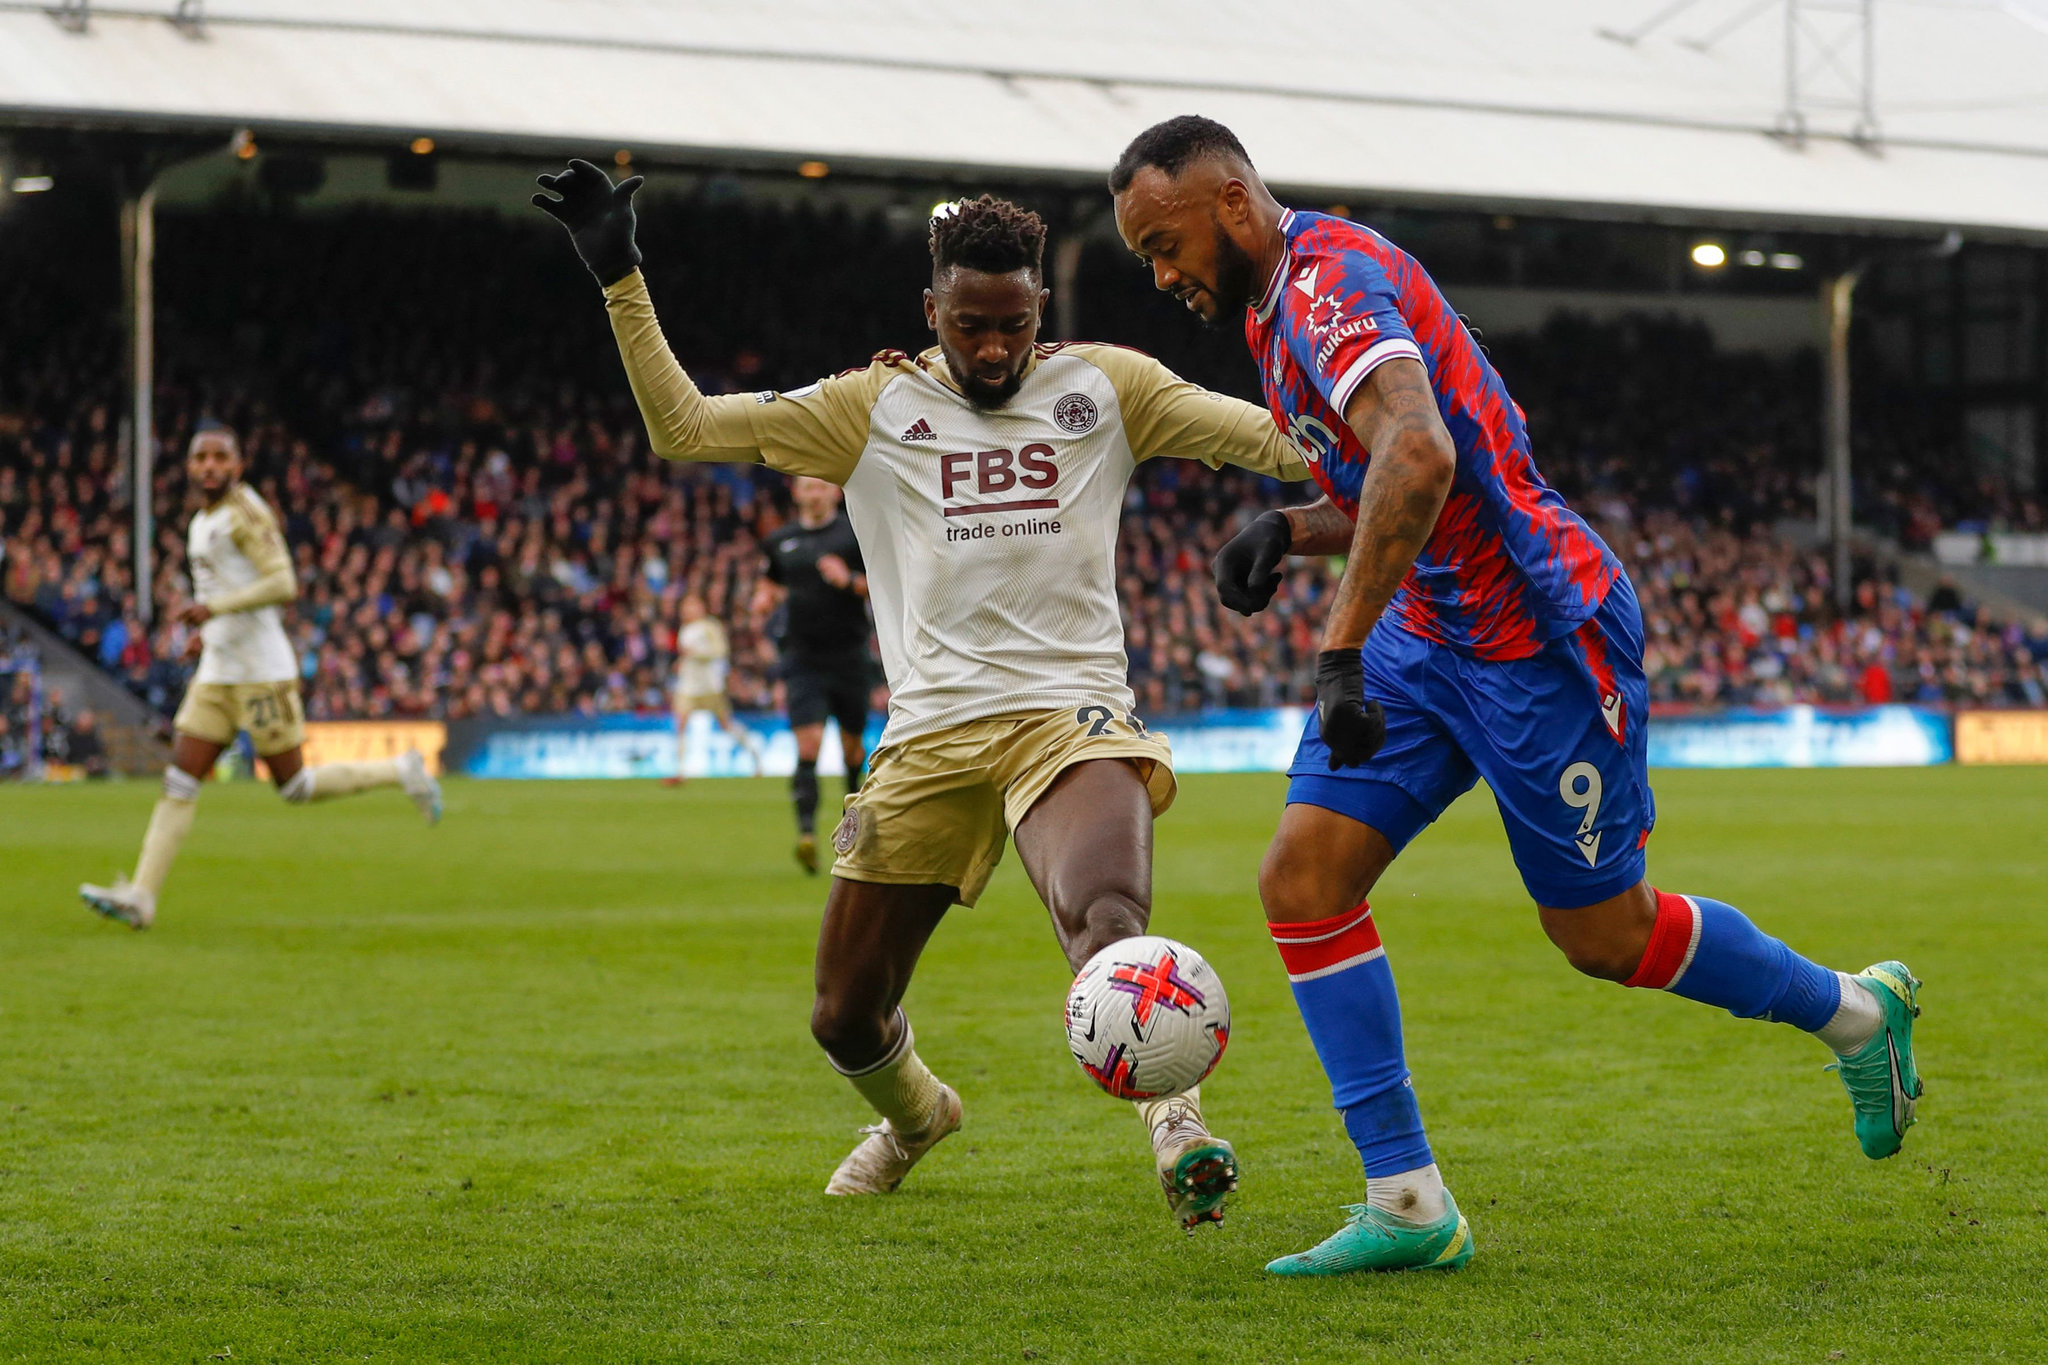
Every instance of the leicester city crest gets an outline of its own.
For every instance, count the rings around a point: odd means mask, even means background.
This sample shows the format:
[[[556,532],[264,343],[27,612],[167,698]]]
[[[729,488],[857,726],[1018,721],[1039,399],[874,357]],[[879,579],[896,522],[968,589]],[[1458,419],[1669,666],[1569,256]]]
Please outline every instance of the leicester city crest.
[[[1061,430],[1072,435],[1081,435],[1090,431],[1096,426],[1099,416],[1097,407],[1093,400],[1083,393],[1067,393],[1055,403],[1053,410],[1054,420]]]

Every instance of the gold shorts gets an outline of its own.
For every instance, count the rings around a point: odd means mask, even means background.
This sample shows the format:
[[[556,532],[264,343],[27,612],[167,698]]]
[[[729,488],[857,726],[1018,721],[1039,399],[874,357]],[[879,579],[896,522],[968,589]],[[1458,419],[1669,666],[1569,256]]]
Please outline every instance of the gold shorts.
[[[694,694],[677,694],[675,700],[675,713],[679,720],[699,711],[709,712],[721,722],[729,721],[733,713],[728,695],[721,692]]]
[[[176,731],[223,746],[231,745],[239,731],[248,731],[257,755],[267,757],[286,752],[305,743],[304,720],[298,685],[294,680],[251,684],[191,684],[172,722]]]
[[[1093,759],[1120,758],[1131,761],[1147,787],[1155,817],[1169,809],[1177,792],[1168,742],[1107,705],[1092,705],[1070,710],[1042,711],[972,721],[884,747],[874,754],[866,782],[846,803],[846,815],[834,836],[836,877],[871,883],[953,886],[960,904],[973,906],[1003,854],[1007,836],[1066,768]]]

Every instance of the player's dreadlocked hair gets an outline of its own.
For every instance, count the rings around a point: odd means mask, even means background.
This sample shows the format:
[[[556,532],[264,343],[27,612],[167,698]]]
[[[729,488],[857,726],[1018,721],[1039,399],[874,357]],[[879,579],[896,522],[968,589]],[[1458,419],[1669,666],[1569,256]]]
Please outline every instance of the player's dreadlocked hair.
[[[956,266],[993,274],[1003,274],[1026,268],[1041,276],[1046,229],[1038,214],[1005,200],[986,195],[944,206],[931,218],[929,240],[934,273]]]
[[[1139,171],[1149,166],[1157,167],[1170,177],[1177,177],[1187,166],[1206,157],[1218,155],[1235,158],[1250,167],[1250,159],[1236,136],[1226,126],[1202,116],[1184,115],[1165,120],[1140,133],[1124,150],[1109,175],[1109,187],[1112,194],[1122,194]]]

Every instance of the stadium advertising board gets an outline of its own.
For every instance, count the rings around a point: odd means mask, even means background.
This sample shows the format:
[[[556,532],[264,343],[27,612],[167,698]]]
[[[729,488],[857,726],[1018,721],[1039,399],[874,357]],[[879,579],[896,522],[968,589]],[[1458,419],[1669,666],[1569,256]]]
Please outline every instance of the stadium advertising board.
[[[444,769],[476,778],[661,778],[675,775],[676,749],[673,720],[661,715],[607,715],[595,717],[523,717],[486,721],[460,721],[449,724]],[[1229,710],[1155,726],[1173,745],[1176,768],[1182,772],[1282,771],[1290,761],[1307,713],[1300,708]],[[704,713],[690,718],[688,777],[749,776],[754,772],[749,756]],[[780,717],[752,715],[739,717],[761,746],[763,775],[781,777],[793,773],[796,759],[794,736]],[[825,776],[844,775],[836,727],[828,724],[818,769]],[[874,718],[866,737],[870,750],[878,743],[882,720]]]
[[[1939,711],[1903,706],[1834,710],[1801,707],[1656,717],[1650,727],[1650,763],[1658,767],[1762,767],[1909,766],[1946,763],[1954,757],[1948,717]],[[450,723],[444,768],[471,776],[497,778],[661,778],[675,775],[676,751],[673,720],[661,715],[523,717]],[[1184,774],[1286,771],[1308,714],[1301,708],[1223,711],[1162,721],[1151,728],[1171,742],[1176,770]],[[706,715],[691,718],[689,777],[747,776],[754,772],[749,756]],[[795,738],[779,716],[741,716],[762,749],[764,776],[787,776],[795,769]],[[834,777],[844,771],[835,729],[822,745],[819,772]],[[877,744],[882,723],[875,718],[866,737],[870,750]]]
[[[304,758],[309,765],[390,758],[416,748],[425,758],[429,772],[441,771],[442,755],[447,742],[448,727],[440,721],[318,721],[306,723]]]
[[[2048,764],[2048,710],[2025,711],[1962,711],[1955,716],[1955,754],[1957,762],[1965,764]]]
[[[1655,717],[1649,730],[1649,764],[1654,767],[1869,767],[1914,766],[1947,763],[1954,757],[1948,716],[1937,710],[1898,705],[1836,710],[1801,705],[1769,710],[1733,710],[1710,714]]]

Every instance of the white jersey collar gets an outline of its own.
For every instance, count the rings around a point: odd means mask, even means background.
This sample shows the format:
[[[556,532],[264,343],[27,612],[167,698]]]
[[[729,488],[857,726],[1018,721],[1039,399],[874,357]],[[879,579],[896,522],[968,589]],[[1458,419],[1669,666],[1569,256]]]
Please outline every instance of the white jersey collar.
[[[1269,321],[1277,305],[1292,258],[1291,241],[1276,266],[1255,311],[1256,320],[1262,324]],[[1283,210],[1279,226],[1284,235],[1290,227],[1295,217],[1292,209]]]

